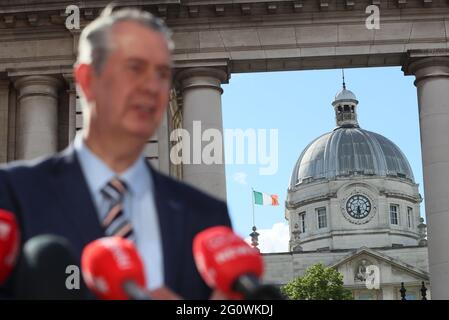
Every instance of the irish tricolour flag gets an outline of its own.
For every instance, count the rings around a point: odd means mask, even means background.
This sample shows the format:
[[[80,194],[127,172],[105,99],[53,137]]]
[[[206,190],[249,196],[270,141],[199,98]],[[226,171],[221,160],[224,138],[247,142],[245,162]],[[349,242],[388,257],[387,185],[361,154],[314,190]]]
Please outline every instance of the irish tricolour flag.
[[[258,205],[270,205],[275,206],[279,205],[278,200],[278,195],[272,195],[261,192],[255,191],[253,190],[254,203]]]

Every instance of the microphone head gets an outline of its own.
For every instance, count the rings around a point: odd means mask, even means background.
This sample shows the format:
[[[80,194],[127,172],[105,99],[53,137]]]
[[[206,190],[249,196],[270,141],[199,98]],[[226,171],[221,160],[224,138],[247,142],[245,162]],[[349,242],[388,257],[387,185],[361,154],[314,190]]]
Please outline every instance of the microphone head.
[[[129,298],[124,289],[124,284],[130,280],[142,288],[146,288],[146,283],[143,263],[133,243],[125,238],[119,237],[105,237],[92,242],[85,247],[82,254],[81,265],[84,278],[89,289],[95,293],[99,298],[107,300],[127,300]]]
[[[251,247],[240,237],[235,234],[230,228],[223,226],[218,226],[204,230],[196,235],[193,242],[193,251],[195,262],[201,276],[208,285],[213,288],[217,288],[226,294],[231,298],[238,299],[242,299],[243,295],[237,292],[233,289],[233,285],[240,276],[251,274],[258,278],[262,276],[263,272],[263,262],[259,252],[255,249]]]
[[[8,278],[12,271],[15,266],[19,250],[20,238],[20,232],[14,214],[4,209],[0,209],[0,285]]]
[[[18,267],[18,274],[16,278],[15,293],[16,298],[23,299],[87,299],[87,293],[79,271],[78,263],[69,242],[65,238],[55,235],[45,234],[36,236],[26,241],[23,247],[21,256]]]

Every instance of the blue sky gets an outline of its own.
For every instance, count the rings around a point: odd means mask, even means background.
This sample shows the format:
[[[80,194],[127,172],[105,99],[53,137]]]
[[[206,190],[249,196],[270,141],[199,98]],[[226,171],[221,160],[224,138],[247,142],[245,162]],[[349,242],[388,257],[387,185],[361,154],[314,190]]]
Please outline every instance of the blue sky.
[[[265,251],[281,251],[288,238],[284,213],[284,206],[288,184],[293,167],[302,150],[314,139],[324,133],[332,130],[335,126],[334,112],[331,103],[335,95],[341,88],[341,69],[326,70],[233,74],[228,84],[223,85],[224,92],[222,97],[224,129],[278,129],[279,139],[279,167],[276,175],[259,175],[259,165],[247,165],[227,164],[226,169],[228,205],[235,231],[245,238],[252,230],[251,187],[259,191],[279,195],[280,206],[255,206],[255,218],[257,228],[272,238],[283,243],[280,248],[274,244]],[[420,193],[424,197],[416,88],[413,83],[414,77],[404,76],[399,67],[385,67],[383,68],[368,68],[346,69],[345,74],[347,88],[355,93],[359,101],[358,116],[359,123],[362,128],[382,134],[400,147],[407,157],[412,167],[416,181],[420,186]],[[424,206],[422,205],[420,214],[424,216]]]

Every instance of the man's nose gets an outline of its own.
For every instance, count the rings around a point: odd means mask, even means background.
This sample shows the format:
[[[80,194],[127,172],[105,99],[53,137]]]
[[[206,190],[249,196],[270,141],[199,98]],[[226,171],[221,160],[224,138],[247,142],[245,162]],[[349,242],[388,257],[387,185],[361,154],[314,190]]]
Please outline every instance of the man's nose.
[[[149,94],[153,95],[158,93],[160,89],[161,85],[161,79],[158,77],[157,72],[148,72],[141,80],[139,84],[139,88],[146,93]]]

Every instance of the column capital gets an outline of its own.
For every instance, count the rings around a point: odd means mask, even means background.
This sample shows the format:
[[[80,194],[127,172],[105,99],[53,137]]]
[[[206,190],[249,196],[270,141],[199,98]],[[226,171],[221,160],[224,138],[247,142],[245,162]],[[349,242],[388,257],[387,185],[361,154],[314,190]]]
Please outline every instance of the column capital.
[[[18,99],[31,95],[48,95],[54,98],[58,99],[57,91],[62,85],[61,79],[54,76],[46,75],[31,75],[29,76],[23,76],[16,79],[14,83],[15,87],[19,90],[19,94]]]
[[[219,79],[221,83],[227,83],[230,77],[228,71],[221,67],[194,67],[188,68],[181,69],[175,74],[176,80],[181,81],[187,78],[195,76],[200,76],[213,77]]]
[[[225,69],[218,67],[194,67],[192,68],[187,68],[179,70],[175,73],[175,82],[181,86],[181,90],[185,90],[193,88],[205,87],[210,88],[214,88],[222,93],[221,84],[228,83],[229,77],[229,73]]]
[[[407,52],[406,58],[403,64],[402,69],[405,75],[415,75],[416,77],[415,85],[418,85],[419,82],[426,79],[436,77],[449,77],[449,49],[425,49],[421,50],[411,50]]]

